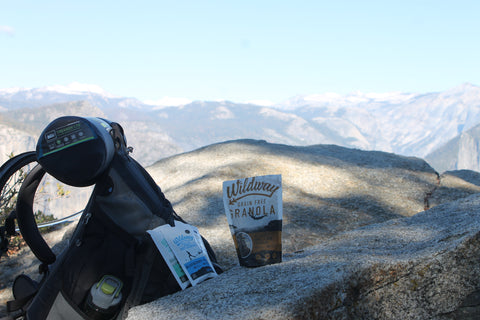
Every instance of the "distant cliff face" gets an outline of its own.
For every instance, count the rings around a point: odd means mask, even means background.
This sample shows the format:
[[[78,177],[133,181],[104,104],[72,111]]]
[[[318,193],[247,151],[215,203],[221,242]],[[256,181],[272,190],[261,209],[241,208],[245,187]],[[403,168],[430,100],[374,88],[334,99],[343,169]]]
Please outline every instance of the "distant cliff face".
[[[471,130],[461,134],[460,138],[460,142],[458,150],[458,160],[456,168],[447,168],[450,169],[468,169],[478,171],[480,171],[480,163],[479,158],[480,154],[479,145],[479,140],[480,136],[476,136],[472,135],[473,131]]]
[[[425,159],[440,172],[451,170],[459,170],[466,169],[480,171],[480,125],[478,125],[468,130],[467,130],[426,156]]]
[[[0,163],[4,163],[8,158],[8,156],[12,154],[15,155],[28,151],[34,150],[36,145],[36,138],[31,134],[21,130],[16,129],[8,125],[2,124],[0,122]]]

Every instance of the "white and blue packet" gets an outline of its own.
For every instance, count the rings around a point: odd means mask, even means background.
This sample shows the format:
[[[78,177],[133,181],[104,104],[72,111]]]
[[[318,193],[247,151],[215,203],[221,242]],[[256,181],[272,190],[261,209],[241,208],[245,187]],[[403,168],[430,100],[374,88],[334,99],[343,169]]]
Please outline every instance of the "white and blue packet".
[[[209,257],[201,236],[196,227],[176,220],[173,227],[168,224],[163,225],[148,231],[154,242],[176,279],[182,290],[186,289],[190,284],[193,286],[207,279],[218,276]]]

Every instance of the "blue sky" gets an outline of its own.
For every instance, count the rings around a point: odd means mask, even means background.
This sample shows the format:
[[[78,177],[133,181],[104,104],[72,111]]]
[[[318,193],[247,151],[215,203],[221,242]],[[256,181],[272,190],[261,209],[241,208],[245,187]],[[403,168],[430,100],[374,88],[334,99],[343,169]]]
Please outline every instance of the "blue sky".
[[[74,82],[96,84],[115,95],[136,97],[142,100],[155,100],[166,96],[202,100],[226,99],[238,102],[263,99],[278,102],[299,94],[367,92],[421,92],[440,91],[468,82],[480,85],[480,1],[425,1],[421,0],[411,1],[321,1],[261,1],[141,1],[52,1],[0,0],[0,88],[64,85]]]

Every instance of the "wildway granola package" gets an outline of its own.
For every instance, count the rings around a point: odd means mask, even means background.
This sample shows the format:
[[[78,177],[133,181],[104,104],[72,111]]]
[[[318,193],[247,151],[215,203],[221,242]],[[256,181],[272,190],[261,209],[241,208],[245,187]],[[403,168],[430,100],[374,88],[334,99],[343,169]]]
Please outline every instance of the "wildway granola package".
[[[248,267],[254,267],[281,262],[282,256],[282,245],[281,241],[283,212],[281,175],[268,175],[227,181],[223,182],[223,198],[226,215],[235,245],[240,265]]]

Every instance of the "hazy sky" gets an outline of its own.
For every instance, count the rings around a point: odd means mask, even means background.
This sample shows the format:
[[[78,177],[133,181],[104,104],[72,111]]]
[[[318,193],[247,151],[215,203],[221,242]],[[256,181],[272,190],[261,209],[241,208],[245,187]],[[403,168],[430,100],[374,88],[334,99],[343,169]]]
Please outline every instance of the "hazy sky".
[[[238,102],[260,99],[278,102],[298,94],[334,92],[344,94],[359,90],[363,92],[387,92],[394,91],[417,92],[440,91],[468,82],[480,85],[480,1],[426,1],[420,0],[384,1],[321,1],[280,1],[202,1],[118,1],[85,0],[79,1],[50,1],[0,0],[0,88],[64,85],[74,82],[97,84],[113,94],[155,100],[167,96],[201,100],[226,99]]]

